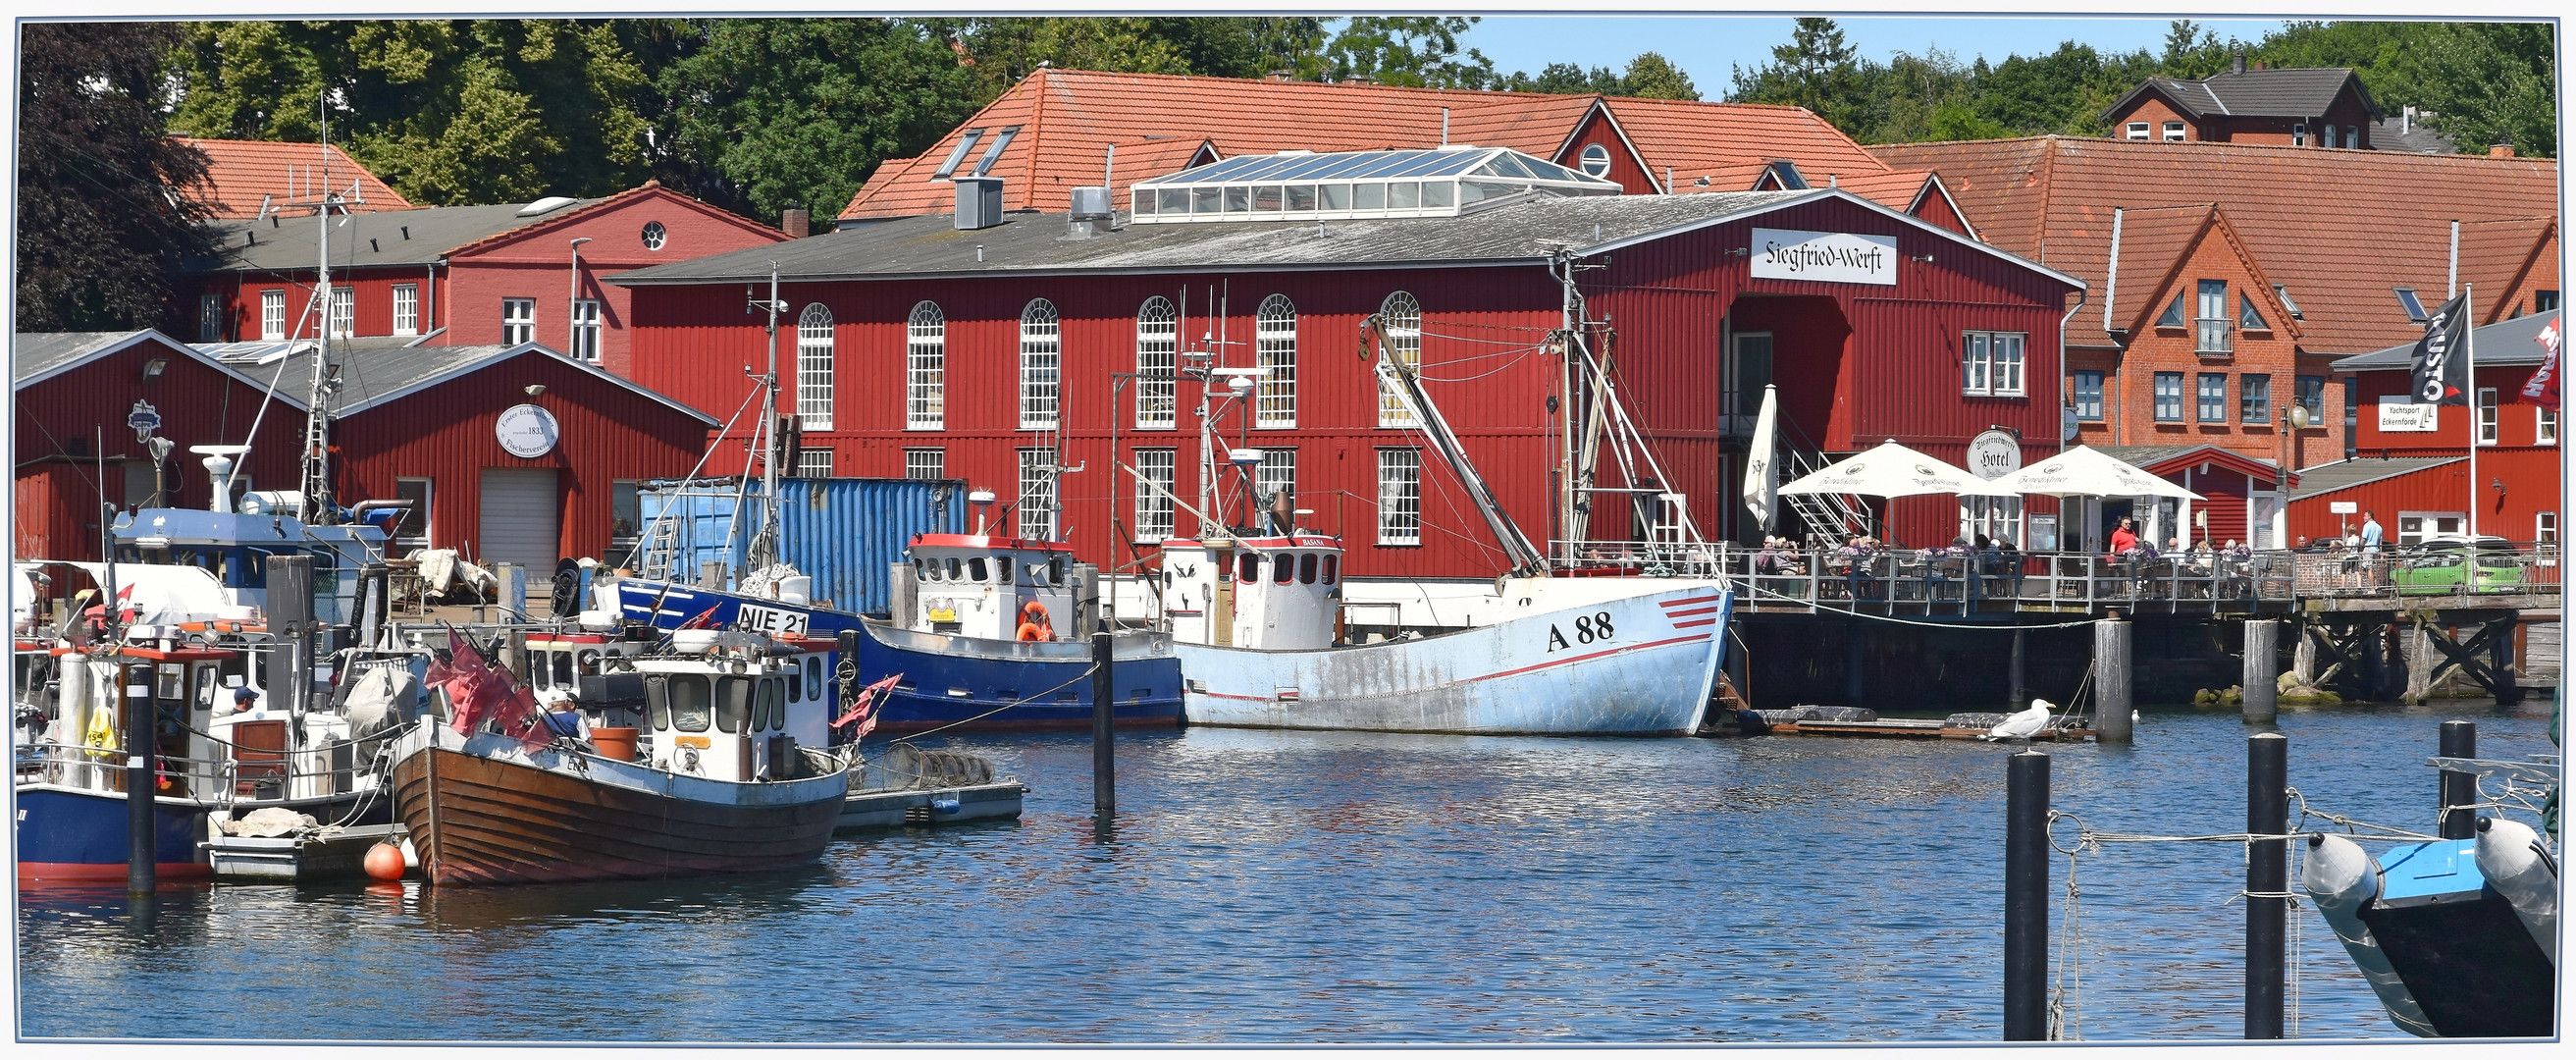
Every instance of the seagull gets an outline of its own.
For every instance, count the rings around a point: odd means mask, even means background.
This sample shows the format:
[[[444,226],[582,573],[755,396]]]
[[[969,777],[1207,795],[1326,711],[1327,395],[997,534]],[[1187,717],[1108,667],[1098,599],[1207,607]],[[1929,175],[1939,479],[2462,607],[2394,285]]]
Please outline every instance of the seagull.
[[[2034,699],[2028,709],[2010,715],[1991,729],[1982,739],[1991,740],[2014,738],[2028,738],[2043,730],[2056,706],[2045,699]]]

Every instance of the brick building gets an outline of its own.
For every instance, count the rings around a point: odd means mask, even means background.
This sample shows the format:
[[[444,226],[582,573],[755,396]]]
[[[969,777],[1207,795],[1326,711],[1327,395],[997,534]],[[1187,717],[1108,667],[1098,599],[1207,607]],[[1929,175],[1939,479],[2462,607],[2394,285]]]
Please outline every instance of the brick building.
[[[2375,125],[2384,117],[2353,70],[2346,68],[2248,68],[2246,57],[2239,51],[2230,70],[2198,81],[2152,76],[2102,114],[2116,138],[2145,142],[2210,142],[2372,150]]]

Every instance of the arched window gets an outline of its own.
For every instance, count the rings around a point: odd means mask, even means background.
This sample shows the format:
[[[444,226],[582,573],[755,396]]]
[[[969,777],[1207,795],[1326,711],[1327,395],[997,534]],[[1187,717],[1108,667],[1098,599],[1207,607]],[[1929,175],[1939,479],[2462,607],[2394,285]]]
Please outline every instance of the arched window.
[[[944,428],[944,315],[936,303],[924,299],[911,309],[907,329],[906,394],[906,430],[940,430]]]
[[[820,302],[807,305],[799,318],[797,334],[798,366],[797,389],[797,407],[801,428],[830,430],[833,425],[834,325],[832,313]]]
[[[1136,355],[1138,379],[1136,412],[1138,429],[1170,429],[1176,426],[1176,360],[1178,329],[1177,315],[1172,301],[1160,296],[1152,296],[1144,302],[1137,315]]]
[[[1611,157],[1607,148],[1601,144],[1595,143],[1586,145],[1580,156],[1580,167],[1585,174],[1595,177],[1606,177],[1611,165]]]
[[[1269,371],[1259,379],[1256,403],[1256,426],[1264,428],[1292,428],[1296,426],[1296,310],[1290,299],[1280,294],[1271,294],[1259,305],[1256,323],[1257,364]]]
[[[1379,312],[1385,346],[1399,363],[1409,368],[1419,369],[1421,361],[1421,309],[1412,295],[1399,290],[1385,299]],[[1408,427],[1417,425],[1415,418],[1399,393],[1382,382],[1380,386],[1379,427]]]
[[[1060,348],[1058,314],[1051,302],[1043,298],[1030,301],[1025,308],[1020,321],[1020,375],[1019,428],[1025,430],[1055,429],[1058,421],[1059,369]]]

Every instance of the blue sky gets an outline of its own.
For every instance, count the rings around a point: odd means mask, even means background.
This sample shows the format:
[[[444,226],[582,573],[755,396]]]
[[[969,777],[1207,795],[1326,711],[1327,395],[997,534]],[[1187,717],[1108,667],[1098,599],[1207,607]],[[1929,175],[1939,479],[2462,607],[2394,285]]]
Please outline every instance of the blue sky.
[[[1486,15],[1463,39],[1492,59],[1498,72],[1537,72],[1552,61],[1622,69],[1639,51],[1656,50],[1683,68],[1706,98],[1717,99],[1731,87],[1731,64],[1751,68],[1770,61],[1770,48],[1789,42],[1794,20],[1786,17],[1577,15],[1573,16]],[[1981,54],[1993,63],[2015,54],[2030,56],[2053,51],[2059,43],[2071,39],[2105,51],[2160,50],[2170,18],[1984,17],[1877,17],[1853,15],[1835,19],[1848,41],[1868,58],[1883,60],[1896,50],[1919,54],[1935,46],[1969,64]],[[2200,21],[2224,40],[2232,36],[2252,42],[2282,24],[2277,20],[2221,19]]]

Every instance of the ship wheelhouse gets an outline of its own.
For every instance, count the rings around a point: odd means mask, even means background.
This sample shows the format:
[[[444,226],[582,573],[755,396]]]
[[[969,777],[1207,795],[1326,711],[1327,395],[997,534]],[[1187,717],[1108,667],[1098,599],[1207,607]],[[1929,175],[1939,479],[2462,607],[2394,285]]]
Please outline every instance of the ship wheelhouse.
[[[1071,546],[1058,542],[963,534],[917,534],[907,549],[919,595],[913,627],[916,631],[1001,640],[1016,640],[1024,607],[1034,602],[1044,609],[1057,640],[1077,639],[1086,633],[1072,621],[1080,590]]]

